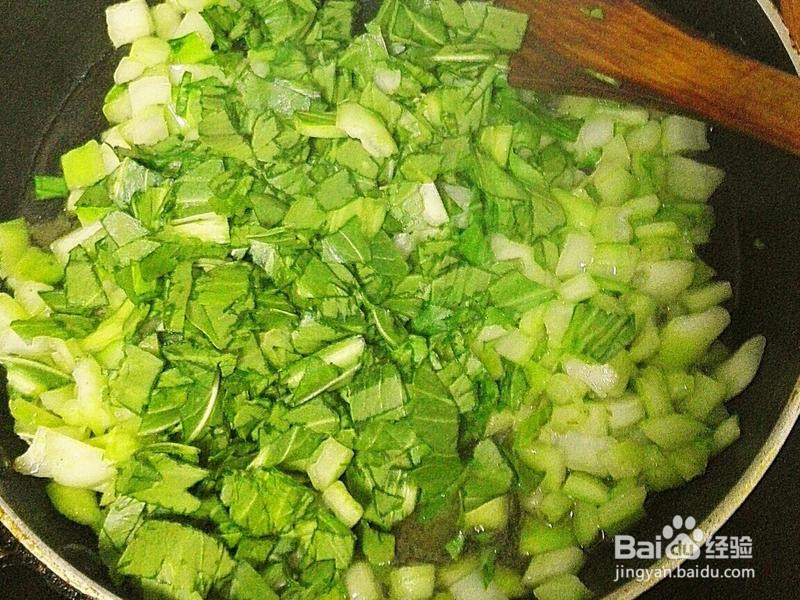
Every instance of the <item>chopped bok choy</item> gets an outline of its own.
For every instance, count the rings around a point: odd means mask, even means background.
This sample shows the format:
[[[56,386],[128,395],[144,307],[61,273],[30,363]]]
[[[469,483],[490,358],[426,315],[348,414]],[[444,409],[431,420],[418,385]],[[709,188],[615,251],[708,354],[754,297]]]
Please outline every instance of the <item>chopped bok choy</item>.
[[[757,335],[731,353],[717,340],[732,318],[723,305],[733,292],[696,253],[710,237],[714,217],[708,203],[724,174],[693,155],[708,148],[705,125],[694,120],[590,98],[551,98],[508,86],[509,53],[521,45],[526,17],[481,1],[386,0],[363,34],[352,35],[355,3],[348,0],[169,0],[158,5],[131,0],[107,8],[108,33],[115,48],[126,47],[103,107],[110,129],[63,156],[61,173],[35,178],[38,199],[64,198],[77,227],[40,249],[23,219],[0,224],[0,349],[16,431],[31,447],[14,462],[19,472],[52,480],[47,491],[60,513],[97,531],[101,556],[112,572],[155,598],[497,600],[533,594],[541,600],[583,598],[590,593],[579,578],[586,548],[641,518],[648,493],[676,487],[702,474],[708,461],[739,437],[739,421],[725,406],[755,378],[766,341]]]

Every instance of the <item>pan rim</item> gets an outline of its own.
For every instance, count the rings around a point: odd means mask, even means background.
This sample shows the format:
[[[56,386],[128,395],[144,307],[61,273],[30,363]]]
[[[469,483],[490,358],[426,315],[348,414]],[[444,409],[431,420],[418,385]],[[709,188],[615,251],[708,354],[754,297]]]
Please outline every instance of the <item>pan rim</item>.
[[[796,71],[800,74],[800,51],[793,41],[789,30],[786,24],[773,0],[756,0],[778,35]]]
[[[785,406],[768,437],[747,469],[719,504],[699,525],[707,539],[715,534],[751,494],[763,477],[784,445],[800,415],[800,378],[798,378]],[[0,523],[38,560],[74,590],[96,600],[125,600],[88,576],[69,562],[43,541],[15,512],[4,499],[0,496]],[[657,576],[644,581],[631,580],[610,594],[604,597],[608,600],[628,600],[639,596],[664,579],[686,559],[662,559],[649,566]],[[800,76],[800,51],[794,46],[789,31],[778,10],[772,0],[756,0],[778,36],[795,70]]]

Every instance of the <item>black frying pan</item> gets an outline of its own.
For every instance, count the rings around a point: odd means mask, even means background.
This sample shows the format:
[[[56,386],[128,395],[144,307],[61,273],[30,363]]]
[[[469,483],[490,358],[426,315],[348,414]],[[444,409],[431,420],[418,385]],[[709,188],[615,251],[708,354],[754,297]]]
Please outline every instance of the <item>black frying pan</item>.
[[[639,539],[652,541],[674,514],[693,515],[708,532],[720,526],[751,491],[782,444],[800,409],[800,395],[794,393],[800,365],[800,160],[723,130],[713,132],[711,161],[725,168],[729,177],[714,199],[718,221],[713,242],[706,249],[708,259],[734,286],[735,296],[730,305],[734,320],[725,340],[735,345],[759,331],[767,336],[768,344],[761,371],[752,386],[732,405],[741,418],[743,438],[710,464],[706,475],[681,489],[653,496],[647,503],[648,516],[631,532]],[[60,154],[102,131],[105,124],[100,110],[102,93],[109,88],[116,59],[106,38],[103,12],[108,0],[0,0],[0,219],[23,215],[36,224],[48,221],[60,212],[58,204],[33,202],[30,192],[31,175],[36,172],[56,172]],[[15,437],[5,401],[0,401],[0,518],[47,566],[82,590],[98,597],[112,597],[105,589],[124,594],[111,583],[95,552],[96,541],[90,531],[59,517],[45,495],[43,481],[19,476],[10,469],[10,460],[24,451],[24,444]],[[778,36],[755,0],[662,0],[658,3],[677,19],[754,58],[791,72],[792,66]],[[598,593],[612,593],[618,586],[613,583],[615,561],[610,544],[600,545],[593,550],[581,578]],[[647,587],[635,584],[621,592],[628,597]],[[692,589],[702,597],[714,588],[708,585]],[[787,539],[784,553],[793,553],[795,540]],[[772,547],[760,551],[780,554],[783,549]]]

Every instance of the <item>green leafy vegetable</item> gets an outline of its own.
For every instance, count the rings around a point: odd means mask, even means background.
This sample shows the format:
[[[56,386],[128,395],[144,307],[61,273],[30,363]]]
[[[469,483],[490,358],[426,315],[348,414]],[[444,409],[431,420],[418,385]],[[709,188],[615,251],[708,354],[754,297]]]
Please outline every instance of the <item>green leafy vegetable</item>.
[[[43,176],[36,176],[34,179],[34,194],[36,199],[41,200],[47,200],[51,199],[64,198],[69,195],[69,189],[66,182],[63,177]]]
[[[220,497],[229,510],[232,521],[255,536],[273,535],[288,532],[296,522],[300,520],[313,501],[313,494],[305,487],[286,475],[274,470],[255,470],[251,472],[231,474],[225,478]]]
[[[349,391],[348,400],[352,417],[355,422],[368,420],[375,417],[379,417],[383,419],[396,419],[401,417],[405,414],[404,406],[406,398],[406,394],[400,374],[394,366],[387,364],[382,367],[363,372],[354,382]]]
[[[175,598],[205,597],[211,590],[221,586],[224,579],[233,571],[235,564],[222,545],[211,537],[193,528],[166,521],[151,520],[144,523],[137,529],[119,560],[118,567],[120,574],[137,577],[143,589],[154,595],[167,594]]]
[[[115,581],[139,588],[144,598],[334,600],[347,598],[512,597],[584,597],[587,592],[576,576],[586,547],[601,535],[614,535],[642,514],[647,493],[680,485],[702,473],[711,458],[740,436],[738,422],[724,404],[755,377],[765,341],[756,337],[731,354],[717,340],[731,319],[722,305],[731,292],[698,257],[697,246],[709,241],[714,217],[707,201],[722,180],[722,171],[682,154],[708,150],[705,125],[620,103],[515,90],[507,82],[509,59],[525,37],[527,16],[478,0],[384,0],[371,23],[361,23],[361,6],[351,0],[129,0],[106,10],[114,47],[130,44],[101,107],[111,128],[61,158],[61,173],[34,178],[35,198],[66,198],[65,211],[80,225],[41,249],[42,232],[19,219],[0,225],[0,353],[15,430],[31,447],[13,463],[23,473],[52,479],[48,493],[63,515],[98,531],[100,554]],[[602,12],[588,4],[586,18],[603,19]],[[524,576],[517,566],[534,555]]]
[[[613,314],[586,303],[580,303],[575,309],[564,337],[564,347],[576,353],[585,355],[599,362],[606,362],[621,350],[628,346],[635,336],[634,316],[627,314]]]

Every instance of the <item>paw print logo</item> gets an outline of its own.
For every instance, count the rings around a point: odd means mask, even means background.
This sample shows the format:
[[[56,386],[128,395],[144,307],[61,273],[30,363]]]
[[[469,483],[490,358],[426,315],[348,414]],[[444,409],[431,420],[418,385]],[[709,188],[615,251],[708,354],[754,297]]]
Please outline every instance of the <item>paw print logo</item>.
[[[670,559],[685,559],[694,560],[700,557],[700,548],[706,536],[702,529],[696,527],[696,520],[691,516],[684,518],[677,514],[673,519],[671,525],[665,525],[662,531],[662,536],[665,545],[664,556]]]

